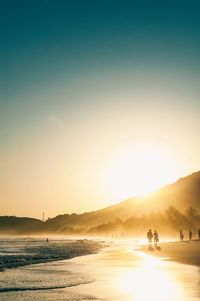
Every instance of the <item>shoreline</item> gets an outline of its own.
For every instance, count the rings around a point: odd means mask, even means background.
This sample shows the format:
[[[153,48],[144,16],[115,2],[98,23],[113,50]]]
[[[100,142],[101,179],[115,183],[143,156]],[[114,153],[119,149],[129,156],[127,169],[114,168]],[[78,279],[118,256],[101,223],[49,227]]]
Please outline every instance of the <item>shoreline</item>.
[[[148,249],[148,245],[141,245],[141,248],[138,249],[138,251],[142,251],[149,255],[155,256],[161,258],[162,260],[171,261],[184,264],[196,266],[200,267],[200,241],[198,240],[195,240],[191,241],[187,241],[179,242],[181,241],[162,242],[158,244],[157,248],[156,249],[152,243],[153,248],[150,250]]]
[[[97,242],[85,239],[82,240],[77,240],[55,241],[46,242],[44,241],[36,241],[32,240],[29,245],[23,247],[20,251],[16,250],[17,251],[13,253],[6,253],[6,251],[2,251],[0,255],[0,273],[8,269],[16,268],[29,265],[42,263],[46,263],[56,261],[71,259],[75,257],[83,256],[93,254],[97,254],[103,247],[103,242]]]

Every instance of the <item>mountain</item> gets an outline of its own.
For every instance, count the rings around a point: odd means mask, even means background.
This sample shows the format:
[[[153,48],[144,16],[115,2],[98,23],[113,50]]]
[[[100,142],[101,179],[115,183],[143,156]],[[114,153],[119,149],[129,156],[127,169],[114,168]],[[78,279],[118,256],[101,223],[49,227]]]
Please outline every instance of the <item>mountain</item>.
[[[47,229],[59,229],[65,225],[77,228],[82,226],[87,227],[96,226],[103,223],[107,223],[109,221],[113,221],[119,218],[123,220],[127,219],[133,216],[138,216],[155,211],[160,211],[164,210],[170,206],[175,206],[178,210],[185,211],[189,207],[193,207],[198,210],[200,210],[200,171],[199,171],[180,179],[174,183],[165,186],[161,188],[150,194],[143,196],[137,196],[126,200],[119,203],[100,210],[95,211],[81,214],[61,215],[47,221],[45,225]]]
[[[34,219],[10,217],[0,217],[0,232],[10,231],[14,230],[18,233],[26,233],[30,232],[39,233],[45,233],[49,232],[58,233],[74,233],[79,229],[85,228],[84,230],[106,223],[115,221],[117,219],[126,220],[134,216],[137,217],[154,212],[166,210],[170,205],[183,212],[190,207],[200,210],[200,171],[199,171],[180,179],[174,183],[165,186],[159,189],[154,192],[144,196],[137,196],[100,210],[79,214],[74,213],[70,215],[70,214],[59,215],[44,222]]]
[[[0,233],[9,234],[23,234],[34,233],[38,231],[40,231],[41,228],[43,223],[42,221],[37,219],[25,217],[5,216],[0,216]]]
[[[174,206],[181,210],[185,210],[188,207],[193,207],[199,210],[200,208],[200,171],[198,171],[186,177],[181,178],[176,182],[172,184],[164,186],[158,190],[150,196],[151,199],[155,201],[159,201],[160,200],[163,204],[165,206],[173,205]]]
[[[131,198],[113,206],[112,211],[116,213],[118,211],[117,215],[122,217],[126,217],[129,215],[133,215],[137,216],[154,211],[158,211],[165,210],[167,207],[172,206],[176,207],[178,210],[185,211],[189,207],[193,207],[200,211],[200,170],[188,176],[181,178],[174,183],[165,186],[151,193],[144,196]],[[104,210],[110,210],[108,207]]]

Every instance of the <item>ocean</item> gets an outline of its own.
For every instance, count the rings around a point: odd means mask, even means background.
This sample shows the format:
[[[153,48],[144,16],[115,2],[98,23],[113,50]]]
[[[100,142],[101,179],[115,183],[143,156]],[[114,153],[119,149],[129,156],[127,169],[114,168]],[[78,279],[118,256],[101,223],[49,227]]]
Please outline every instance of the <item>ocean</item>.
[[[0,263],[1,267],[0,278],[0,301],[25,300],[95,300],[144,301],[148,300],[161,301],[196,301],[200,299],[200,271],[199,267],[186,265],[165,261],[146,254],[138,250],[139,241],[130,240],[114,240],[90,239],[55,237],[49,237],[49,242],[46,242],[46,237],[1,237],[0,242]]]

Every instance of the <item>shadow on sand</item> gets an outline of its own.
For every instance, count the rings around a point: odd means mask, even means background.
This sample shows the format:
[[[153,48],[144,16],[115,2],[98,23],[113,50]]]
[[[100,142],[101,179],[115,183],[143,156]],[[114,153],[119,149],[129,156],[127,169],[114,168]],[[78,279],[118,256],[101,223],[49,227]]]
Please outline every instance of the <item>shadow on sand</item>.
[[[152,251],[156,250],[161,251],[163,249],[159,246],[155,246],[155,250],[152,246],[149,246],[148,249],[150,251]]]
[[[160,246],[155,246],[155,249],[159,251],[162,249]]]

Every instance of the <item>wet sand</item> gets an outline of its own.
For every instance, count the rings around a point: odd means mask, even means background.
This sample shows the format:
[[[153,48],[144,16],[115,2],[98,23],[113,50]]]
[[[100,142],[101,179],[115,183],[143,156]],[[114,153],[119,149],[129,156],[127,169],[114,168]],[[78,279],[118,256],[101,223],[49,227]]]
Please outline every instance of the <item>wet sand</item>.
[[[181,241],[172,242],[160,243],[156,249],[153,245],[153,250],[149,250],[147,245],[143,246],[139,251],[143,251],[148,254],[159,257],[164,258],[162,259],[180,263],[198,266],[200,266],[200,241],[196,240],[192,241],[187,241],[179,242]]]
[[[96,255],[91,255],[87,257],[73,259],[73,263],[77,264],[72,267],[80,272],[85,272],[85,266],[87,266],[87,272],[94,281],[88,284],[67,289],[69,293],[75,292],[83,295],[89,295],[93,296],[92,300],[121,301],[144,301],[148,300],[161,301],[167,301],[171,300],[178,301],[196,301],[200,299],[199,280],[199,267],[182,264],[171,261],[165,261],[160,258],[154,257],[151,253],[147,254],[138,249],[138,245],[130,242],[126,242],[121,241],[119,244],[115,244],[114,246],[104,250]],[[155,291],[155,283],[156,285],[156,294]]]

